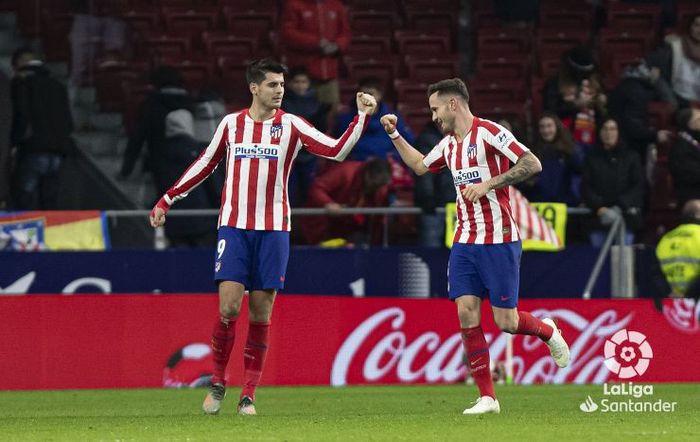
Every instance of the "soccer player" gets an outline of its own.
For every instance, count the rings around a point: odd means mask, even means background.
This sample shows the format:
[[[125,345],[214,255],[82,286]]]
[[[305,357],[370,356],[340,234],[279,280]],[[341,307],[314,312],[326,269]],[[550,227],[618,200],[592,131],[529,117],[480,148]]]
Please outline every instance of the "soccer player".
[[[238,415],[255,415],[255,391],[261,377],[268,345],[271,312],[277,291],[283,288],[289,252],[290,210],[287,189],[288,177],[295,158],[302,147],[316,155],[339,161],[346,157],[362,134],[377,104],[369,94],[357,93],[358,113],[339,139],[330,138],[317,130],[303,119],[280,109],[284,92],[284,77],[288,68],[267,58],[253,62],[247,69],[246,77],[252,97],[251,107],[225,116],[219,125],[210,144],[157,203],[150,214],[151,226],[156,227],[165,224],[165,216],[172,204],[183,198],[212,172],[221,160],[225,158],[226,174],[218,223],[218,241],[216,253],[215,275],[219,296],[219,314],[213,331],[212,342],[214,369],[211,387],[203,403],[204,413],[217,414],[225,394],[225,373],[235,336],[235,327],[245,290],[249,291],[249,327],[244,353],[244,383],[238,405]]]
[[[457,192],[458,220],[448,267],[448,296],[456,303],[465,349],[471,372],[481,396],[472,407],[464,410],[464,414],[500,413],[500,406],[496,398],[490,371],[490,359],[488,346],[480,324],[480,302],[488,293],[496,325],[503,331],[514,334],[536,335],[546,343],[556,364],[561,368],[568,365],[570,355],[568,346],[552,319],[540,320],[529,313],[517,310],[521,249],[520,236],[510,208],[508,186],[525,180],[542,170],[539,160],[507,130],[498,124],[474,116],[470,111],[468,89],[462,80],[456,78],[443,80],[429,86],[428,93],[432,119],[444,135],[443,139],[425,156],[405,141],[396,130],[396,116],[389,114],[382,117],[381,123],[405,163],[419,175],[449,167]]]

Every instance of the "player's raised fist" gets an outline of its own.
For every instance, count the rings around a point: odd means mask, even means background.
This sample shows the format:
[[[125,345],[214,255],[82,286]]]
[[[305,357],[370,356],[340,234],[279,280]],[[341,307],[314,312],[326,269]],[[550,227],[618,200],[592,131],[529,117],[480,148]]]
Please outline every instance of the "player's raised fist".
[[[380,120],[381,123],[385,131],[389,134],[395,131],[396,129],[397,120],[397,116],[393,114],[385,114],[387,115],[382,116]]]
[[[377,109],[377,104],[376,100],[372,95],[358,91],[356,100],[358,109],[359,110],[369,115],[371,115],[375,113]]]
[[[170,207],[163,197],[162,197],[153,208],[150,214],[150,223],[152,227],[159,227],[165,224],[165,216]]]

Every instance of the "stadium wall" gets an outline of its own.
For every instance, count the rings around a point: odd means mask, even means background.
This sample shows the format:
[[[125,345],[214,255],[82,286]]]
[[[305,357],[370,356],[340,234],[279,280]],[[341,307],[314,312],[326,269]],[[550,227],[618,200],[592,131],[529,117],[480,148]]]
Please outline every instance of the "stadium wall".
[[[0,390],[200,386],[207,381],[212,364],[208,344],[217,308],[217,296],[209,295],[136,295],[0,296]],[[263,385],[321,385],[427,383],[463,383],[465,372],[459,328],[452,302],[437,299],[365,298],[295,295],[283,295],[278,299],[272,320],[270,350]],[[649,300],[522,300],[521,307],[541,317],[550,316],[557,319],[571,347],[573,364],[567,369],[557,369],[542,342],[536,338],[519,336],[514,339],[514,378],[516,383],[599,383],[615,380],[641,382],[700,382],[700,357],[694,349],[700,348],[699,306],[685,300],[666,301],[663,312],[656,311]],[[632,346],[636,357],[616,369],[621,375],[627,365],[637,370],[632,378],[621,378],[606,368],[605,355],[610,347],[619,351]],[[237,322],[237,339],[228,373],[230,385],[238,385],[242,378],[242,346],[245,340],[247,320]],[[484,329],[490,342],[492,360],[503,361],[507,336],[496,329],[488,311],[484,311]]]

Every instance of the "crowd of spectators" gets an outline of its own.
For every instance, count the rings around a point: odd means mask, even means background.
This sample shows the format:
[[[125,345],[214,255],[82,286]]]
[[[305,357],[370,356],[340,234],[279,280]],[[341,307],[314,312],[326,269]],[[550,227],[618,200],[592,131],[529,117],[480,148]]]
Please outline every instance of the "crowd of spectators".
[[[592,209],[591,242],[600,244],[600,232],[618,216],[624,216],[633,237],[643,223],[655,185],[644,172],[654,165],[657,157],[668,164],[679,207],[686,201],[700,197],[700,110],[696,109],[700,100],[700,14],[695,14],[666,34],[657,48],[626,67],[619,80],[610,81],[609,73],[604,71],[595,44],[577,44],[562,52],[558,70],[535,92],[543,105],[525,120],[533,122],[532,127],[517,127],[518,137],[533,149],[543,165],[543,172],[519,187],[530,201],[562,202],[572,207],[583,206]],[[417,234],[422,244],[439,245],[444,237],[444,224],[434,210],[455,198],[449,174],[414,178],[396,159],[394,148],[378,121],[383,114],[399,114],[399,130],[405,139],[426,153],[441,137],[426,115],[420,124],[401,118],[402,98],[383,76],[349,77],[343,61],[354,40],[348,8],[339,0],[289,0],[278,17],[276,55],[290,65],[283,109],[301,116],[332,136],[355,114],[354,104],[342,101],[341,82],[355,80],[356,89],[374,95],[380,107],[346,165],[331,167],[302,150],[290,178],[290,202],[297,207],[356,207],[393,204],[415,205],[423,209]],[[128,179],[145,147],[144,172],[152,174],[159,195],[173,179],[172,170],[182,170],[205,143],[226,109],[225,91],[211,83],[201,83],[195,91],[177,68],[164,63],[152,70],[150,85],[133,118],[119,179]],[[90,2],[76,1],[71,31],[71,86],[90,84],[94,66],[109,66],[132,53],[125,22],[107,5],[96,10],[87,8]],[[38,56],[17,55],[12,90],[16,121],[13,133],[15,190],[14,207],[52,208],[51,202],[39,203],[34,182],[26,178],[29,158],[42,157],[43,179],[51,179],[68,147],[45,143],[31,148],[21,129],[23,115],[41,110],[28,110],[18,91],[53,84]],[[654,127],[649,105],[662,102],[676,115],[674,127]],[[70,144],[70,110],[60,111],[61,94],[57,88],[55,114],[64,116],[60,135],[33,133]],[[189,195],[192,207],[215,207],[218,196],[215,189],[199,189],[200,195]],[[199,230],[195,224],[186,228],[170,227],[173,241],[196,244]],[[537,8],[526,8],[509,18],[518,28],[537,18]],[[312,245],[329,238],[328,227],[306,228],[306,241]],[[372,241],[367,219],[354,218],[347,224],[356,226],[364,241]],[[350,182],[339,186],[336,178],[347,175]],[[510,10],[496,0],[495,12]],[[506,126],[515,121],[498,121]]]

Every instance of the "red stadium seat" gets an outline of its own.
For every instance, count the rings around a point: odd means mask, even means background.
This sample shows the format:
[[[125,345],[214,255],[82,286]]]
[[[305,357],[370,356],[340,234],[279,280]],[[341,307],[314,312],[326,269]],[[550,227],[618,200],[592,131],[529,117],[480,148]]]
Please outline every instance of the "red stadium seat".
[[[449,30],[451,35],[456,33],[458,25],[457,20],[457,16],[454,10],[434,9],[421,9],[406,10],[406,14],[407,24],[410,29],[421,30],[428,32],[438,29],[445,29]]]
[[[398,47],[399,52],[405,55],[431,55],[435,56],[451,52],[450,40],[450,36],[447,32],[441,35],[435,32],[427,33],[423,31],[414,31],[400,30],[395,32],[394,37]]]
[[[421,106],[400,103],[397,105],[397,109],[406,122],[406,124],[410,127],[414,134],[419,134],[423,129],[427,123],[431,121],[431,113],[427,103]]]
[[[201,12],[194,10],[186,10],[188,11],[166,12],[163,14],[167,30],[171,33],[186,34],[194,35],[202,32],[215,30],[217,23],[216,14],[208,12]]]
[[[203,85],[210,82],[213,77],[213,74],[215,70],[215,65],[208,61],[204,61],[184,59],[179,58],[163,58],[159,60],[161,64],[172,66],[182,75],[186,88],[191,92],[195,92]]]
[[[225,100],[228,103],[245,104],[249,104],[251,98],[248,85],[245,79],[245,74],[247,67],[247,63],[251,60],[243,60],[236,58],[220,57],[217,62],[220,74],[220,82],[219,90],[221,90]]]
[[[234,57],[244,59],[251,59],[257,51],[257,39],[249,38],[236,37],[226,32],[204,32],[202,35],[202,41],[206,53],[210,55]]]
[[[137,62],[132,61],[120,65],[105,67],[98,67],[95,71],[95,82],[96,100],[102,112],[119,112],[125,110],[124,93],[124,88],[126,83],[146,83],[147,77],[148,66],[146,62]]]
[[[270,11],[274,11],[278,9],[279,5],[277,0],[218,0],[218,4],[226,8],[231,12],[246,13],[250,11],[269,13]]]
[[[129,10],[122,13],[121,17],[131,29],[144,33],[156,31],[160,30],[160,22],[158,13],[153,11],[139,10]]]
[[[502,119],[505,119],[516,125],[521,125],[525,120],[526,108],[524,104],[520,103],[483,102],[474,104],[472,111],[480,117],[488,119],[497,122]]]
[[[423,82],[417,82],[413,79],[394,79],[394,89],[397,98],[397,102],[415,107],[427,106],[428,100],[427,90],[428,90],[429,83]]]
[[[479,59],[497,58],[507,54],[521,54],[529,52],[531,44],[531,30],[515,29],[495,27],[495,28],[480,29],[477,33],[477,53]]]
[[[542,77],[547,78],[554,75],[558,73],[561,62],[561,54],[553,53],[551,58],[540,59],[539,68],[539,73]]]
[[[475,25],[478,30],[487,29],[495,27],[502,27],[502,21],[493,11],[489,10],[487,11],[480,11],[474,13],[474,19]]]
[[[459,61],[457,57],[444,57],[436,58],[414,57],[407,56],[405,62],[408,68],[409,78],[417,81],[428,82],[435,82],[443,79],[456,77],[460,76],[460,72]]]
[[[71,52],[70,47],[69,35],[73,21],[73,14],[67,13],[55,13],[45,12],[43,15],[43,28],[41,34],[44,52],[47,61],[67,61],[70,57]]]
[[[399,69],[399,59],[395,56],[384,56],[380,58],[357,58],[345,56],[345,64],[349,78],[357,82],[368,77],[375,77],[382,80],[386,90],[390,90],[392,80],[398,77]]]
[[[185,57],[189,54],[191,45],[189,36],[173,35],[165,33],[149,33],[143,37],[144,43],[144,49],[149,53],[161,56],[174,58],[175,57]]]
[[[501,57],[497,59],[481,60],[477,60],[477,74],[483,77],[487,77],[495,79],[510,79],[527,78],[530,71],[530,59],[526,56],[512,56],[508,57]]]
[[[600,38],[600,51],[602,58],[603,72],[607,69],[611,68],[613,59],[622,55],[628,59],[635,57],[641,57],[648,51],[652,49],[653,36],[649,32],[639,31],[634,32],[620,31],[608,28],[600,31],[599,40]]]
[[[559,8],[540,8],[540,28],[544,29],[551,28],[562,29],[560,28],[577,29],[590,30],[593,22],[593,9],[585,6],[582,8],[571,9]]]
[[[540,58],[557,58],[566,51],[576,46],[587,43],[590,38],[590,32],[586,29],[574,29],[559,28],[555,29],[540,29],[536,38],[536,51],[540,54]]]
[[[227,30],[234,36],[248,38],[254,38],[258,40],[259,45],[266,46],[270,46],[270,34],[276,27],[276,23],[277,19],[275,13],[251,11],[241,13],[229,8],[224,8],[224,18]]]
[[[345,53],[345,54],[353,56],[361,56],[376,57],[382,55],[391,53],[391,41],[390,37],[373,35],[362,34],[360,35],[353,35],[349,46]]]
[[[642,30],[648,33],[655,33],[658,28],[659,20],[661,13],[661,7],[657,4],[640,4],[618,3],[613,3],[608,7],[607,22],[607,28],[611,29],[626,30]]]
[[[393,12],[368,10],[361,11],[351,11],[349,15],[350,26],[353,34],[359,34],[390,36],[393,32],[399,20]]]
[[[349,11],[367,11],[388,12],[392,13],[397,10],[397,5],[395,1],[391,0],[380,1],[372,0],[347,0],[343,3],[345,3]]]
[[[527,91],[526,82],[524,78],[518,79],[506,79],[496,80],[486,77],[476,77],[467,82],[467,84],[471,99],[477,102],[522,102],[526,99]]]

